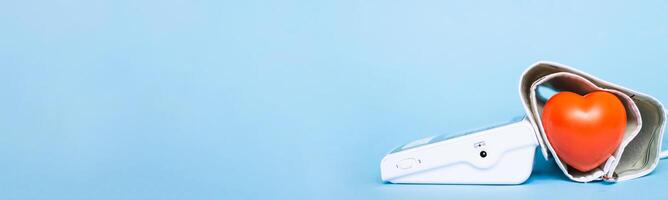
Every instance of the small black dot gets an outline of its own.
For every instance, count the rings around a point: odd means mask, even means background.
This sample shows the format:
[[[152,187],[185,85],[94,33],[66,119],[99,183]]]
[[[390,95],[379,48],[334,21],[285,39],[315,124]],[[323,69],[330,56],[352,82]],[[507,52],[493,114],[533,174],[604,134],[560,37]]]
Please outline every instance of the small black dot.
[[[481,157],[484,158],[488,155],[487,154],[486,151],[481,151],[480,154]]]

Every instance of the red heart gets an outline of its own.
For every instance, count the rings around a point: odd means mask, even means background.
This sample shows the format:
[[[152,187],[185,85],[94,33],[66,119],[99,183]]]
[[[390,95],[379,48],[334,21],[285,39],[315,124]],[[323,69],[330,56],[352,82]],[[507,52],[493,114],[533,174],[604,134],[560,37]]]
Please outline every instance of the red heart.
[[[549,99],[545,105],[542,115],[542,123],[548,139],[559,158],[570,166],[580,171],[586,172],[599,166],[608,159],[617,148],[621,142],[626,126],[626,114],[624,106],[620,100],[613,94],[605,91],[595,91],[584,96],[584,97],[572,92],[560,92]]]

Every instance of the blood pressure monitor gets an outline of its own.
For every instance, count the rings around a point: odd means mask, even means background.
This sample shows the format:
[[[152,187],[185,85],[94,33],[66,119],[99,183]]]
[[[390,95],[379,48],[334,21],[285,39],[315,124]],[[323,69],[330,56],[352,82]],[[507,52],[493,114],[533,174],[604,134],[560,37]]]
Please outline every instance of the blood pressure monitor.
[[[396,148],[385,156],[381,162],[381,176],[383,181],[394,183],[462,184],[520,184],[527,180],[531,173],[533,165],[534,153],[538,143],[530,122],[525,118],[520,118],[505,124],[467,133],[455,135],[448,134],[426,138],[414,141]]]

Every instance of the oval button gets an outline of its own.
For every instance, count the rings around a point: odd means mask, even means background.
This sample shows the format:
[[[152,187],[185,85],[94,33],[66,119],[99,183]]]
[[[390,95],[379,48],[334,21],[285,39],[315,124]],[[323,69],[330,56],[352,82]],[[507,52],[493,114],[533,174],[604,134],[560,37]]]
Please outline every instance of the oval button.
[[[412,168],[418,164],[418,161],[414,158],[408,158],[400,161],[396,164],[397,168],[402,169],[408,169]]]

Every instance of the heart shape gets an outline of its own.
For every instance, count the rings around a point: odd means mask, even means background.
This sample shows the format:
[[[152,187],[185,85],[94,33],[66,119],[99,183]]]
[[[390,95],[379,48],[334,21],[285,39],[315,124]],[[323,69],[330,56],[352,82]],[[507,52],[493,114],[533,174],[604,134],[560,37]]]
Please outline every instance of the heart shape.
[[[593,169],[599,166],[609,158],[620,145],[626,126],[627,121],[625,108],[621,101],[614,94],[604,91],[594,91],[584,96],[571,92],[560,92],[551,97],[545,104],[542,114],[542,124],[548,139],[553,148],[560,159],[570,166],[580,171],[585,172]]]

